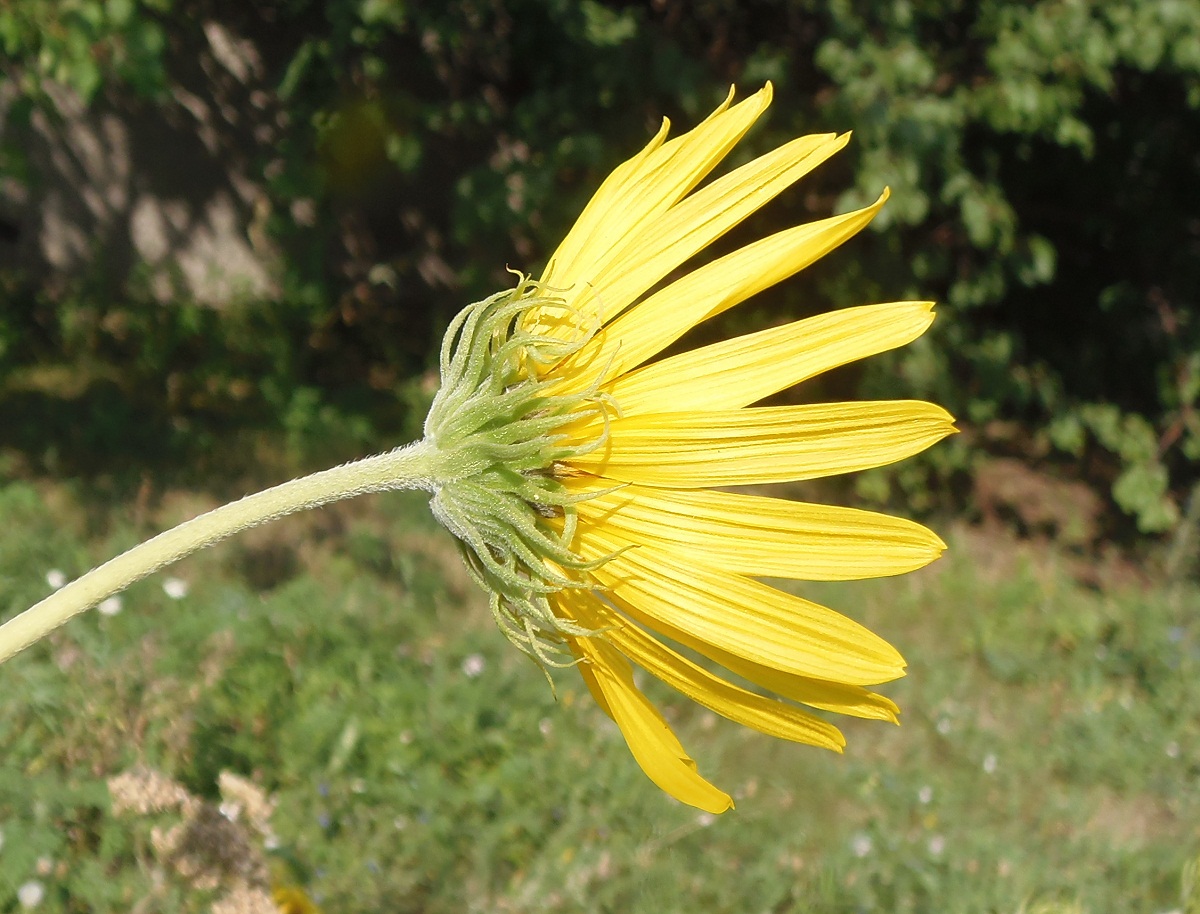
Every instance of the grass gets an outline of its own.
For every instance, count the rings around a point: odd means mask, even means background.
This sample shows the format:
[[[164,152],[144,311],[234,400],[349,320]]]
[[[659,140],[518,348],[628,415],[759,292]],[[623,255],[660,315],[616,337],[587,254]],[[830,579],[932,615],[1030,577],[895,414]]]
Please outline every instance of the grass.
[[[904,726],[850,721],[845,756],[772,741],[658,692],[704,772],[736,794],[738,809],[714,820],[669,800],[647,781],[573,672],[559,675],[555,695],[536,668],[508,647],[419,496],[395,495],[350,503],[253,532],[131,588],[116,615],[87,614],[0,670],[0,911],[18,910],[41,890],[40,911],[202,911],[221,903],[235,875],[212,839],[207,882],[183,865],[167,839],[183,820],[177,810],[142,816],[113,810],[108,780],[129,771],[156,771],[200,802],[229,803],[218,787],[222,773],[244,776],[275,801],[268,838],[244,828],[239,838],[265,854],[277,881],[301,888],[329,914],[479,912],[965,912],[1089,914],[1185,910],[1180,877],[1200,851],[1200,619],[1200,589],[1129,578],[1095,590],[1075,584],[1068,555],[968,529],[951,530],[951,555],[930,569],[903,579],[803,588],[881,631],[905,651],[912,672],[889,691],[904,709]],[[81,498],[67,485],[0,482],[0,615],[11,615],[45,594],[51,569],[73,576],[158,528],[208,506],[200,496],[176,495],[152,511]],[[167,574],[188,584],[186,595],[164,593]]]

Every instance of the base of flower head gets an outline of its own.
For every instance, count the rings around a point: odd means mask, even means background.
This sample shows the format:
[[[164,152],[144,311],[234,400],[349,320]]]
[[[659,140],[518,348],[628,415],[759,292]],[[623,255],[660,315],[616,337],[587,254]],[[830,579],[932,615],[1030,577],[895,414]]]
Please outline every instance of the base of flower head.
[[[577,323],[558,297],[520,273],[516,287],[464,308],[450,323],[440,354],[441,385],[425,424],[426,440],[435,451],[432,507],[436,517],[458,540],[470,573],[491,597],[492,611],[502,632],[517,646],[544,665],[573,665],[565,637],[597,634],[555,614],[547,596],[565,588],[591,588],[588,572],[598,563],[583,561],[570,550],[576,527],[575,505],[582,497],[566,491],[560,480],[566,462],[603,445],[606,433],[583,442],[563,432],[568,426],[600,417],[606,420],[615,405],[595,389],[569,394],[550,394],[551,382],[538,379],[544,369],[576,353],[598,331],[598,325]],[[557,335],[543,331],[546,316],[554,317]]]

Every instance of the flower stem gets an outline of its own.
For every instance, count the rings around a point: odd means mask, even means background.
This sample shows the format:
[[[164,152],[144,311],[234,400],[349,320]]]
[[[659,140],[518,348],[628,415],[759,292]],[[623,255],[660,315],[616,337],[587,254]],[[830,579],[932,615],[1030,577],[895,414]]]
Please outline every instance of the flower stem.
[[[131,549],[73,581],[18,616],[0,625],[0,664],[78,614],[163,567],[234,534],[293,513],[359,495],[383,491],[427,487],[433,477],[433,450],[423,441],[297,479],[234,501],[183,523]]]

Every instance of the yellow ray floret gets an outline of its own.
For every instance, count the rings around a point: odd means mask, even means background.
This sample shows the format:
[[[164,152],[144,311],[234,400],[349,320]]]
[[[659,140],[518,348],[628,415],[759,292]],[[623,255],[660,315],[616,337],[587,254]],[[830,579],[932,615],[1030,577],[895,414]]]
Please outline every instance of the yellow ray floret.
[[[597,317],[606,322],[623,312],[633,301],[670,272],[844,146],[849,138],[831,136],[799,139],[740,168],[703,188],[641,230],[627,237],[619,250],[621,255],[596,272],[582,275],[564,295],[564,300],[580,317]]]
[[[698,774],[696,764],[686,752],[660,713],[634,683],[629,662],[610,644],[599,638],[583,638],[571,642],[581,660],[580,673],[596,701],[619,726],[635,759],[655,784],[680,801],[712,813],[722,813],[733,806],[732,799]]]
[[[580,350],[555,367],[553,392],[585,389],[598,381],[618,377],[649,359],[699,323],[717,315],[803,269],[860,231],[875,215],[887,197],[886,191],[875,204],[854,212],[779,232],[701,267],[649,296],[632,310],[607,324]]]
[[[934,404],[907,400],[758,406],[767,397],[829,370],[910,343],[931,326],[933,303],[914,301],[865,306],[799,320],[653,361],[692,328],[796,273],[864,229],[888,198],[887,189],[868,207],[775,233],[679,275],[679,270],[714,241],[846,145],[848,134],[799,137],[714,179],[709,174],[763,113],[772,98],[770,85],[738,105],[730,98],[693,131],[668,141],[666,124],[644,149],[609,175],[535,283],[524,277],[511,297],[482,304],[489,317],[463,317],[458,334],[481,352],[442,360],[444,374],[473,380],[442,400],[444,426],[468,430],[458,463],[471,469],[439,490],[434,507],[464,543],[472,570],[494,590],[493,609],[510,639],[545,663],[574,662],[599,706],[618,724],[636,760],[655,783],[682,802],[716,813],[732,806],[729,796],[709,783],[632,675],[634,665],[695,703],[759,732],[841,752],[843,735],[817,712],[896,722],[895,702],[866,688],[903,676],[905,661],[889,642],[846,615],[770,586],[758,578],[835,581],[903,574],[936,560],[946,546],[936,535],[913,521],[857,510],[716,489],[785,483],[875,468],[916,454],[954,431],[952,417]],[[508,412],[509,419],[485,422],[489,408],[470,406],[480,397]],[[536,446],[510,433],[518,425],[533,430]],[[521,470],[498,462],[505,455],[521,455]],[[497,490],[508,500],[489,510]]]
[[[942,408],[920,401],[880,401],[773,407],[707,412],[672,412],[628,416],[610,420],[603,445],[570,461],[578,469],[611,479],[654,486],[696,488],[789,482],[859,471],[892,463],[922,451],[954,431],[953,420]]]
[[[738,723],[775,737],[840,751],[846,742],[836,727],[797,707],[757,694],[723,679],[673,650],[637,626],[626,621],[591,594],[576,591],[560,593],[556,598],[557,604],[565,614],[587,627],[604,630],[608,642],[637,665],[699,704]]]
[[[653,628],[660,622],[750,661],[799,676],[858,685],[869,685],[890,681],[903,675],[904,661],[894,647],[862,625],[827,608],[776,589],[755,580],[695,565],[649,545],[627,542],[612,532],[581,525],[576,545],[581,557],[607,560],[592,573],[607,595],[637,609],[643,622]]]
[[[857,685],[814,678],[784,671],[740,657],[667,622],[660,618],[652,618],[641,611],[637,605],[610,591],[602,591],[603,599],[630,620],[691,650],[750,683],[780,697],[819,709],[859,718],[898,722],[898,707],[890,699]]]
[[[783,499],[705,490],[693,491],[628,485],[602,491],[576,505],[581,522],[613,531],[629,541],[645,543],[680,555],[705,566],[743,575],[823,581],[847,580],[903,574],[927,565],[941,555],[946,545],[926,527],[901,518],[849,508],[803,503]],[[569,488],[585,493],[595,480],[572,479]]]
[[[843,309],[689,351],[624,375],[604,387],[627,415],[646,412],[737,409],[748,405],[833,368],[907,344],[922,334],[933,321],[932,302],[902,302]]]
[[[685,135],[664,143],[669,124],[665,119],[659,133],[643,151],[613,172],[593,197],[579,219],[552,256],[540,280],[548,288],[570,289],[580,277],[593,276],[619,258],[625,244],[661,217],[691,190],[721,161],[769,105],[773,92],[767,87],[737,105],[729,107],[732,96],[705,121]]]

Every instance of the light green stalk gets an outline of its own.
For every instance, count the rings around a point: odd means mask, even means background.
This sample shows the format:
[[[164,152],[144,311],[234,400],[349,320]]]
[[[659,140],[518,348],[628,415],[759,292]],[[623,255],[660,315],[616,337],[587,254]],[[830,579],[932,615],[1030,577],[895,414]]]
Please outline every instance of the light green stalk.
[[[435,459],[427,442],[421,442],[287,482],[223,506],[188,521],[141,544],[85,574],[0,627],[0,664],[77,615],[152,573],[196,551],[249,528],[304,510],[363,494],[400,489],[433,488]]]
[[[615,408],[595,386],[576,393],[553,394],[554,380],[538,379],[538,371],[578,351],[596,333],[596,326],[572,327],[567,340],[532,332],[536,315],[564,311],[560,300],[523,275],[515,287],[468,306],[450,323],[440,355],[441,384],[425,423],[424,441],[288,482],[211,511],[139,545],[71,583],[0,627],[0,664],[78,614],[170,563],[244,530],[296,512],[362,494],[419,487],[431,492],[433,514],[459,541],[469,571],[487,591],[500,629],[515,645],[544,664],[575,662],[563,648],[564,634],[584,635],[592,632],[554,614],[547,595],[567,587],[591,587],[587,572],[598,563],[581,561],[571,550],[576,520],[574,502],[592,495],[569,494],[558,477],[569,459],[603,446],[606,434],[581,442],[562,431],[573,423],[607,414]]]

